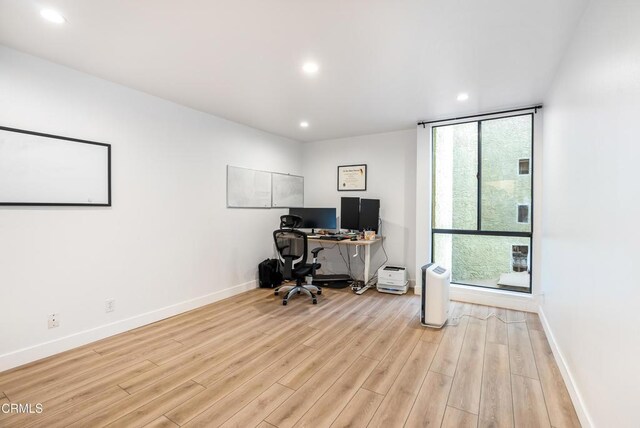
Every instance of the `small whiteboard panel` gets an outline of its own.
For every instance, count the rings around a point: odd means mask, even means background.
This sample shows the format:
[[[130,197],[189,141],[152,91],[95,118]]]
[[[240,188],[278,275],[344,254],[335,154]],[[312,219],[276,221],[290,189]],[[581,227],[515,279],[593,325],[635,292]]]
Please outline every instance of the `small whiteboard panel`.
[[[304,207],[304,178],[300,176],[296,176],[284,174],[274,173],[272,175],[273,202],[272,206],[275,208],[299,208]]]
[[[0,205],[75,205],[110,206],[110,145],[10,128],[0,127]]]
[[[246,208],[270,208],[272,200],[271,187],[271,173],[263,171],[235,167],[227,165],[227,207]]]

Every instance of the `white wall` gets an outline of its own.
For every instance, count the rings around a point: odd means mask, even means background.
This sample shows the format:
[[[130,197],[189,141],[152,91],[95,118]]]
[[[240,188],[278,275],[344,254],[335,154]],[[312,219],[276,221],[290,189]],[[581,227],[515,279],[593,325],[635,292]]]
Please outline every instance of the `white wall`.
[[[226,164],[296,174],[301,174],[301,144],[196,111],[5,48],[0,47],[0,125],[62,135],[112,144],[112,172],[113,208],[0,207],[0,312],[5,323],[0,330],[0,370],[210,302],[255,286],[258,262],[272,255],[271,234],[284,210],[226,209]],[[61,326],[56,329],[47,330],[47,314],[60,313]],[[116,312],[106,314],[104,308],[106,298],[116,299]]]
[[[381,200],[380,216],[383,221],[382,233],[385,237],[385,248],[389,256],[389,264],[397,264],[409,267],[409,278],[414,279],[412,267],[415,257],[415,176],[416,130],[401,131],[303,144],[305,187],[305,207],[335,207],[340,216],[340,197],[361,197]],[[337,191],[337,169],[338,165],[367,163],[367,192],[351,192]],[[324,273],[347,273],[344,262],[334,248],[321,252]],[[372,250],[371,271],[372,276],[384,260],[384,254],[379,246],[374,246]],[[362,279],[363,266],[358,258],[352,258],[352,269],[358,278]]]
[[[562,366],[568,378],[583,424],[601,427],[640,427],[640,414],[637,409],[640,398],[640,335],[640,279],[637,268],[639,258],[640,180],[637,174],[640,151],[640,2],[621,0],[593,0],[586,12],[545,102],[542,270],[545,299],[542,309]]]

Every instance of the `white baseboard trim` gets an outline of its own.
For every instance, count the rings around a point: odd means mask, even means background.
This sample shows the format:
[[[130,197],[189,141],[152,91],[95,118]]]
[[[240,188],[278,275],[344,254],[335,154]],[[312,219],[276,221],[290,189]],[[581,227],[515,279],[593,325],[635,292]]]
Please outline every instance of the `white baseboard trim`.
[[[86,330],[53,340],[0,355],[0,372],[78,347],[111,336],[185,312],[238,294],[252,289],[257,288],[257,281],[253,280],[248,282],[224,289],[199,297],[107,324]]]
[[[555,359],[564,381],[582,427],[587,428],[592,428],[594,425],[579,391],[574,380],[574,378],[556,341],[552,330],[544,313],[542,306],[538,307],[538,314]]]
[[[500,290],[496,290],[452,284],[450,287],[450,299],[457,301],[482,305],[491,306],[527,312],[537,312],[540,304],[538,296],[530,294],[508,292]],[[415,287],[414,292],[419,295],[421,292],[421,287]]]

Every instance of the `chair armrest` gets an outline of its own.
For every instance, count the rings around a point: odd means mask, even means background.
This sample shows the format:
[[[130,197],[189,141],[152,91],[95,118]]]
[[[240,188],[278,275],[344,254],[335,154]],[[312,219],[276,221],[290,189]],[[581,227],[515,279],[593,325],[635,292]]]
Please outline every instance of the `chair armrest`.
[[[313,253],[314,258],[316,258],[319,252],[325,249],[324,247],[318,247],[311,250],[312,255]]]

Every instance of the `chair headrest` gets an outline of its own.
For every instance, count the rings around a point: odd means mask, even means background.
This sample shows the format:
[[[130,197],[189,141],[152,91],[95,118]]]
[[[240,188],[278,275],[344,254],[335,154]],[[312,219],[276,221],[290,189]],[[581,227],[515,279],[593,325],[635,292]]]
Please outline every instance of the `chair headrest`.
[[[292,228],[290,229],[299,228],[302,224],[302,219],[300,216],[288,214],[286,215],[282,215],[280,218],[280,227],[281,229],[286,228]]]

